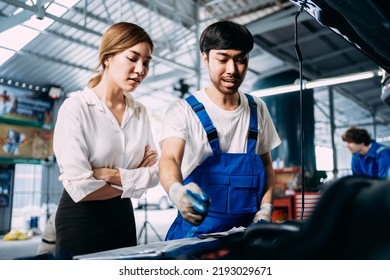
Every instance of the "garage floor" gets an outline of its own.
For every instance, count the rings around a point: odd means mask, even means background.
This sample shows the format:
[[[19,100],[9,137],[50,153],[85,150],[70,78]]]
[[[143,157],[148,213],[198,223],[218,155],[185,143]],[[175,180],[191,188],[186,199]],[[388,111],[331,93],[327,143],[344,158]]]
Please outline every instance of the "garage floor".
[[[145,214],[144,210],[140,209],[135,210],[135,214],[137,223],[137,235],[139,238],[139,244],[147,244],[160,241],[164,239],[170,225],[176,216],[177,212],[177,208],[173,208],[166,210],[162,210],[148,209],[147,213],[147,222],[145,225]],[[4,241],[2,236],[0,236],[0,260],[13,260],[19,258],[35,256],[41,239],[41,236],[34,236],[30,239],[26,240],[8,241]]]

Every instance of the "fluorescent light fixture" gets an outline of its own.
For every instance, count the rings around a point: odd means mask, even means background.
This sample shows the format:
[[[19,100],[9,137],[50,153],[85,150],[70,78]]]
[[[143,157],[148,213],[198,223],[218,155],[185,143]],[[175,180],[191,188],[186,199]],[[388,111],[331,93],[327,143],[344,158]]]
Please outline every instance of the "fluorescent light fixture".
[[[297,85],[293,84],[294,85],[289,85],[279,86],[271,88],[260,90],[258,90],[251,92],[252,95],[262,97],[266,96],[275,95],[292,92],[299,91],[300,87],[301,86]]]
[[[379,71],[366,71],[368,72],[363,72],[355,74],[340,76],[331,78],[321,79],[314,81],[303,81],[302,90],[315,88],[335,85],[357,81],[365,79],[369,79],[374,77],[380,75]],[[251,94],[255,96],[261,97],[280,94],[298,91],[300,90],[300,84],[292,84],[290,85],[286,85],[270,88],[252,91]]]
[[[378,75],[378,74],[373,71],[369,71],[367,72],[363,72],[355,74],[348,75],[331,78],[321,79],[314,81],[307,82],[305,83],[305,87],[306,89],[310,89],[325,86],[329,86],[334,85],[351,82],[366,79],[372,78]]]

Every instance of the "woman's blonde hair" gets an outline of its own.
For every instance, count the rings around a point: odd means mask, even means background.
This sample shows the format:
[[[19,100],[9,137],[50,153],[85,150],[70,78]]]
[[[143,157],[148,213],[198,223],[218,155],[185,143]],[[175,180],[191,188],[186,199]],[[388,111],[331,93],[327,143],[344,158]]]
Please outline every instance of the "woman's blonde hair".
[[[135,24],[127,22],[120,22],[113,25],[103,34],[101,42],[99,49],[99,61],[96,69],[98,69],[101,65],[103,69],[95,76],[88,81],[88,86],[95,87],[101,81],[103,73],[105,69],[104,61],[110,57],[116,54],[132,47],[137,44],[145,42],[149,44],[153,52],[154,45],[152,40],[146,31],[141,27]]]

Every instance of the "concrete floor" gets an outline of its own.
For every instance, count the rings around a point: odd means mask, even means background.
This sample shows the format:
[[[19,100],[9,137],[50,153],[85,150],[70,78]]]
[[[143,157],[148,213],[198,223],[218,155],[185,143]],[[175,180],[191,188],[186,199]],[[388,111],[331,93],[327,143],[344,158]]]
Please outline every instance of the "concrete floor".
[[[19,258],[28,257],[36,255],[39,244],[41,239],[40,236],[33,236],[32,238],[27,240],[5,241],[2,238],[0,241],[0,259],[3,260],[11,260]]]
[[[146,219],[147,217],[147,223],[145,223],[145,214],[144,210],[140,209],[135,210],[135,214],[137,225],[137,233],[139,244],[147,244],[163,240],[170,225],[176,216],[177,212],[177,208],[172,208],[167,210],[162,210],[148,209]],[[0,260],[14,260],[20,258],[31,257],[35,256],[41,240],[41,236],[34,236],[28,240],[5,241],[2,236],[0,236]]]

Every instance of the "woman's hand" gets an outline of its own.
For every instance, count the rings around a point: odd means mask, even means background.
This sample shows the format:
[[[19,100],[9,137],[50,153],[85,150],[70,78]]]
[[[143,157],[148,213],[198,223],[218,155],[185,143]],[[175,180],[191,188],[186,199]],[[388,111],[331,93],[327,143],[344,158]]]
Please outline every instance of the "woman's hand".
[[[145,153],[143,159],[139,165],[138,168],[143,167],[150,167],[154,165],[157,161],[158,157],[157,158],[157,153],[155,150],[151,150],[150,144],[145,147]]]
[[[120,186],[122,185],[120,173],[118,169],[116,168],[94,168],[93,171],[93,176],[97,179],[106,181],[107,183],[114,184]],[[151,150],[149,145],[148,144],[145,148],[145,153],[143,159],[137,168],[144,167],[150,167],[154,165],[157,161],[157,152],[153,150]]]
[[[95,168],[97,169],[93,169],[93,175],[96,179],[101,180],[103,180],[111,184],[120,185],[121,185],[121,183],[120,174],[118,169],[104,168]]]

